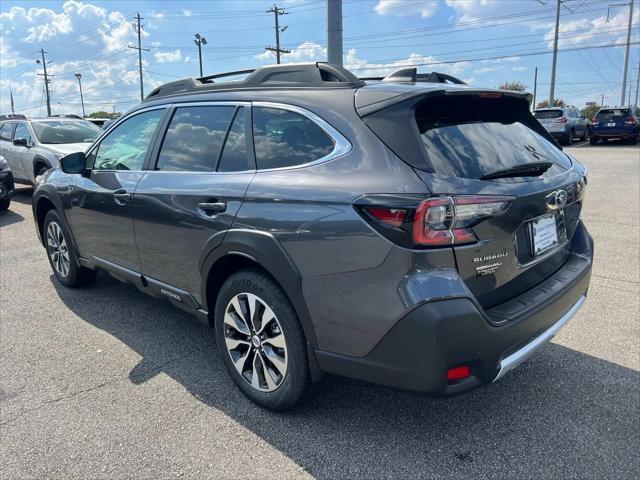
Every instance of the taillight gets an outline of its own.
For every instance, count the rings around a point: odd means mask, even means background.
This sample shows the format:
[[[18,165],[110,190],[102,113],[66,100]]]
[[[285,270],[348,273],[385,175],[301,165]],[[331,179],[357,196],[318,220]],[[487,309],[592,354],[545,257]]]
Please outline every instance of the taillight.
[[[634,125],[636,124],[636,120],[632,117],[628,117],[624,122],[625,125]]]
[[[599,121],[595,116],[592,120],[592,125],[598,125],[599,123]]]
[[[567,121],[568,121],[566,117],[562,117],[558,119],[554,122],[557,123],[567,123]]]
[[[471,228],[480,221],[505,213],[513,201],[513,197],[501,196],[434,196],[411,204],[405,196],[401,201],[385,196],[366,196],[356,202],[356,207],[377,230],[393,241],[407,247],[436,247],[474,243],[478,240]],[[380,205],[384,201],[388,206]]]

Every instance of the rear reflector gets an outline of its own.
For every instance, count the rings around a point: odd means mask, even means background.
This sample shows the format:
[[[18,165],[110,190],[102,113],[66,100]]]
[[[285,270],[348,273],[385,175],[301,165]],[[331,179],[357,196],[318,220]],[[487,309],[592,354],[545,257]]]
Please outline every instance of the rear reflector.
[[[460,380],[471,376],[471,370],[469,366],[465,365],[449,369],[447,372],[447,381],[451,381]]]

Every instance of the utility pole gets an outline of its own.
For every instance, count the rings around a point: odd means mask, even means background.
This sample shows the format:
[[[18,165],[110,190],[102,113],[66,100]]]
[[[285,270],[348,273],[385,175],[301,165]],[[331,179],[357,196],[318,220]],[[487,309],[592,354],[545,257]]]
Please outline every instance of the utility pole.
[[[197,45],[198,49],[199,57],[200,77],[203,77],[203,73],[202,54],[201,46],[207,44],[207,42],[206,38],[197,33],[194,34],[195,38],[194,43]]]
[[[601,99],[601,108],[603,107],[604,103],[604,96],[606,95],[602,94]]]
[[[553,55],[551,77],[551,81],[549,101],[549,105],[550,107],[554,106],[555,83],[556,77],[556,70],[558,47],[559,27],[561,0],[557,0],[556,13],[555,27],[553,49]]]
[[[141,24],[141,20],[143,19],[138,12],[136,16],[136,21],[133,22],[132,25],[134,29],[137,33],[138,43],[137,47],[128,45],[128,48],[130,48],[138,50],[139,64],[140,90],[141,101],[144,100],[143,77],[142,66],[142,62],[141,51],[149,51],[149,49],[142,48],[141,43],[141,32],[143,28]]]
[[[276,54],[277,64],[280,64],[281,54],[286,53],[290,53],[290,50],[280,48],[280,33],[284,32],[287,28],[287,26],[281,27],[279,25],[279,16],[282,15],[288,14],[284,8],[280,8],[275,5],[269,10],[265,13],[274,13],[275,21],[276,47],[265,47],[265,49],[273,52]]]
[[[336,65],[343,66],[343,39],[342,16],[342,0],[327,0],[327,40],[328,62]]]
[[[637,79],[636,83],[635,100],[634,104],[637,108],[638,106],[638,99],[639,95],[638,94],[640,86],[640,63],[639,63]]]
[[[625,52],[622,85],[620,106],[625,106],[625,98],[627,79],[628,66],[630,46],[631,36],[631,32],[633,17],[634,0],[631,0],[629,4],[625,4],[629,6],[629,13],[628,28],[626,45]],[[630,97],[629,100],[630,103]]]
[[[78,80],[81,99],[82,111],[83,118],[86,116],[85,111],[84,103],[83,98],[82,88],[81,79],[82,75],[80,73],[76,73],[75,76]]]
[[[36,63],[38,64],[42,63],[44,72],[43,74],[44,78],[46,98],[47,116],[51,116],[50,94],[49,87],[50,80],[47,74],[45,55],[46,52],[42,49],[40,49],[41,54],[42,58],[42,61],[36,59]],[[42,74],[37,74],[40,75]]]
[[[532,110],[535,110],[536,106],[537,86],[537,81],[538,67],[535,67],[534,79],[534,83],[533,100]]]

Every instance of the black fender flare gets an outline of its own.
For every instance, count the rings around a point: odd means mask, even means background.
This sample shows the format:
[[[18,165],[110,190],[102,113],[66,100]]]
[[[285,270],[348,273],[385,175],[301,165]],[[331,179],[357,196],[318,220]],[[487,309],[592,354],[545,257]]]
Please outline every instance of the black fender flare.
[[[42,156],[38,155],[37,155],[33,157],[32,166],[32,171],[34,174],[34,178],[35,176],[35,168],[36,164],[41,163],[45,164],[48,168],[52,168],[51,162],[46,158]]]
[[[312,349],[317,349],[317,342],[314,328],[302,291],[301,275],[291,259],[278,240],[271,233],[245,229],[232,229],[215,236],[206,244],[212,247],[201,256],[201,297],[204,309],[210,312],[207,297],[207,284],[209,273],[219,260],[230,255],[238,255],[248,258],[266,270],[284,290],[296,311],[308,343]]]

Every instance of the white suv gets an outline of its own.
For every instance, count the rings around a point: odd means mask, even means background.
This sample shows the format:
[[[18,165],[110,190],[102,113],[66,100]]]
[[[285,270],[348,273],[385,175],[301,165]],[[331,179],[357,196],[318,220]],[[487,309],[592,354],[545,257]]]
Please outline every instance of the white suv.
[[[581,114],[577,108],[572,106],[558,107],[535,109],[534,115],[550,134],[557,140],[566,145],[572,145],[574,138],[578,137],[582,140],[586,140],[590,137],[591,126],[589,120]]]
[[[0,117],[0,153],[6,160],[13,172],[15,182],[34,185],[37,177],[45,172],[50,168],[59,166],[59,159],[68,154],[86,150],[102,131],[99,127],[78,117],[50,117],[42,119],[30,119],[22,115],[9,115]]]

